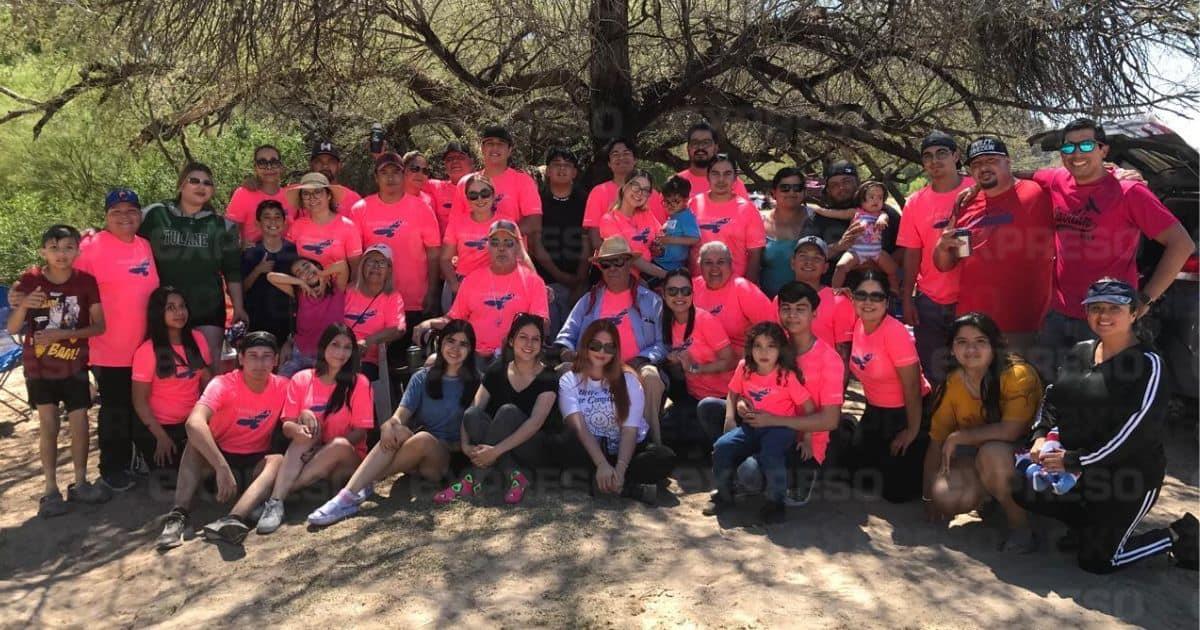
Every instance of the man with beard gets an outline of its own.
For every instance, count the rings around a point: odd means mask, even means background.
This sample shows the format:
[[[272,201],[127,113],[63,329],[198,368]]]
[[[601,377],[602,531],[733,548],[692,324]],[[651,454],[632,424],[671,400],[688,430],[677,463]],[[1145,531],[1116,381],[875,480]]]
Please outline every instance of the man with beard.
[[[457,185],[462,178],[471,173],[474,168],[474,159],[468,146],[462,142],[450,141],[444,148],[440,154],[446,176],[446,180],[428,179],[423,190],[434,199],[433,208],[438,220],[440,231],[443,235],[448,224],[450,215],[454,207]]]
[[[361,199],[361,195],[338,180],[342,167],[339,149],[329,139],[318,139],[313,145],[310,153],[309,172],[318,172],[324,174],[331,185],[341,185],[345,190],[341,203],[344,208],[348,209]]]
[[[961,291],[957,303],[957,315],[978,311],[990,315],[1005,334],[1012,348],[1028,358],[1033,342],[1049,303],[1052,284],[1054,223],[1049,194],[1033,181],[1014,179],[1006,145],[997,138],[983,137],[973,141],[968,150],[967,165],[975,184],[963,193],[934,250],[934,263],[939,271],[959,270]]]
[[[864,227],[857,223],[851,225],[851,219],[859,205],[856,196],[860,183],[857,169],[850,161],[838,160],[827,165],[824,174],[826,180],[822,208],[847,211],[843,218],[813,214],[804,234],[816,236],[830,244],[828,253],[831,264],[823,279],[824,284],[830,284],[836,262],[854,244],[864,231]],[[885,203],[883,211],[888,218],[888,225],[883,234],[882,249],[894,255],[901,215],[893,208]]]
[[[693,197],[702,193],[708,192],[710,185],[708,177],[708,170],[711,163],[720,151],[717,131],[706,121],[700,121],[690,127],[687,136],[687,150],[690,167],[676,174],[691,183],[691,193]],[[732,187],[733,194],[749,199],[749,194],[743,182],[739,178],[734,180]]]

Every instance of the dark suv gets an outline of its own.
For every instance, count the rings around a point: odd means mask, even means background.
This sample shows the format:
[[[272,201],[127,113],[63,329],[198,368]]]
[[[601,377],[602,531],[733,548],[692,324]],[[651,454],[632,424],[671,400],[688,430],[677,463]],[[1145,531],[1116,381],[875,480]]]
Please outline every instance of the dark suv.
[[[1182,138],[1160,123],[1141,120],[1128,120],[1104,124],[1109,148],[1108,160],[1126,168],[1136,169],[1143,175],[1149,187],[1182,223],[1194,241],[1198,241],[1198,224],[1200,220],[1200,154]],[[1200,271],[1194,251],[1174,282],[1151,311],[1147,323],[1155,338],[1155,345],[1165,359],[1174,393],[1183,398],[1181,411],[1195,415],[1200,391],[1200,292]],[[1153,271],[1163,252],[1162,245],[1143,237],[1137,259],[1140,278],[1144,283]],[[1029,144],[1048,152],[1057,152],[1061,138],[1058,130],[1031,136]]]

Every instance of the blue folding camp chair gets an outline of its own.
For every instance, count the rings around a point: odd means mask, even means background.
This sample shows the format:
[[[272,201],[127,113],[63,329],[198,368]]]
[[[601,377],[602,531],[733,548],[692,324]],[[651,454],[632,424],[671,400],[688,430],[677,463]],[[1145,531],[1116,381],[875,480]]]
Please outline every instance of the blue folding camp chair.
[[[23,417],[27,416],[29,409],[24,403],[25,397],[21,394],[8,388],[8,381],[11,376],[22,364],[22,343],[8,332],[6,328],[0,334],[0,405],[4,406]],[[6,323],[11,310],[8,304],[8,297],[9,287],[5,285],[0,285],[0,321]],[[22,404],[17,405],[9,401],[9,397]]]

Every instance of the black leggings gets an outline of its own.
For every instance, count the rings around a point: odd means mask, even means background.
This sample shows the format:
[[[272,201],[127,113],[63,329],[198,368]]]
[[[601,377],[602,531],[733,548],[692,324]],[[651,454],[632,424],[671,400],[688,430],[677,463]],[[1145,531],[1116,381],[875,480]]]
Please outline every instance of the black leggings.
[[[488,415],[483,409],[473,406],[466,410],[463,417],[463,428],[472,444],[495,446],[514,433],[529,419],[528,414],[513,404],[504,404],[497,409],[494,417]],[[493,465],[507,480],[512,471],[520,470],[525,473],[527,478],[532,479],[534,470],[544,465],[545,440],[543,432],[539,431],[526,441],[500,456]],[[471,468],[473,476],[478,477],[481,472]]]
[[[667,479],[675,465],[675,454],[669,447],[652,444],[648,439],[638,444],[625,474],[625,485],[626,489],[639,484],[657,484]],[[596,467],[587,451],[572,430],[567,429],[553,441],[552,448],[556,461],[564,470],[586,471],[589,480],[594,477]],[[605,440],[597,439],[609,463],[615,465],[617,458],[617,453],[609,453],[605,446]]]
[[[102,476],[128,470],[132,463],[135,439],[141,444],[153,444],[154,440],[134,412],[131,396],[132,382],[130,367],[95,367],[94,371],[101,400],[98,416],[97,439],[100,453],[99,462],[99,471]],[[152,454],[154,446],[149,446]]]
[[[831,447],[836,453],[831,472],[849,474],[852,483],[861,488],[871,490],[877,489],[885,500],[895,503],[908,502],[921,496],[924,456],[929,444],[928,433],[924,425],[903,455],[891,454],[891,443],[894,437],[907,426],[907,414],[904,408],[884,408],[868,404],[857,425],[841,425],[831,441]]]

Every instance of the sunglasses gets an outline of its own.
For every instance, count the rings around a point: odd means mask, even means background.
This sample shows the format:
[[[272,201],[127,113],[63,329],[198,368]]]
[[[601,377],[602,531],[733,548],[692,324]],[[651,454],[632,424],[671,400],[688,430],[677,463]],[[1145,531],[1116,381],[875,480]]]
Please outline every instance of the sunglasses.
[[[467,191],[466,196],[470,201],[474,201],[482,199],[487,199],[491,198],[493,194],[493,190],[489,188],[485,188],[478,191]]]
[[[610,259],[600,260],[597,264],[601,269],[606,270],[624,267],[628,264],[629,260],[626,256],[615,260]]]
[[[1064,155],[1070,155],[1076,153],[1076,151],[1083,153],[1089,153],[1095,150],[1100,143],[1095,140],[1084,140],[1076,143],[1066,142],[1060,147],[1060,153]]]
[[[600,352],[608,354],[616,354],[617,350],[617,345],[614,343],[603,343],[596,340],[591,340],[588,345],[588,350],[594,352]]]
[[[198,185],[206,187],[213,187],[213,181],[208,179],[203,179],[196,177],[188,177],[186,181],[189,184],[194,185]]]
[[[406,167],[406,170],[411,173],[423,173],[428,176],[432,176],[433,172],[431,168],[427,167],[423,167],[415,164],[411,164]]]
[[[867,301],[878,303],[882,303],[888,301],[888,294],[883,292],[854,291],[851,295],[852,295],[853,300],[862,302]]]
[[[283,162],[278,159],[255,159],[254,162],[255,166],[262,168],[277,168],[283,166]]]
[[[680,287],[665,287],[664,291],[667,296],[675,297],[676,296],[691,296],[693,293],[693,288],[690,286],[684,286]]]
[[[804,184],[779,184],[776,189],[782,192],[786,193],[790,192],[804,192],[806,188]]]

